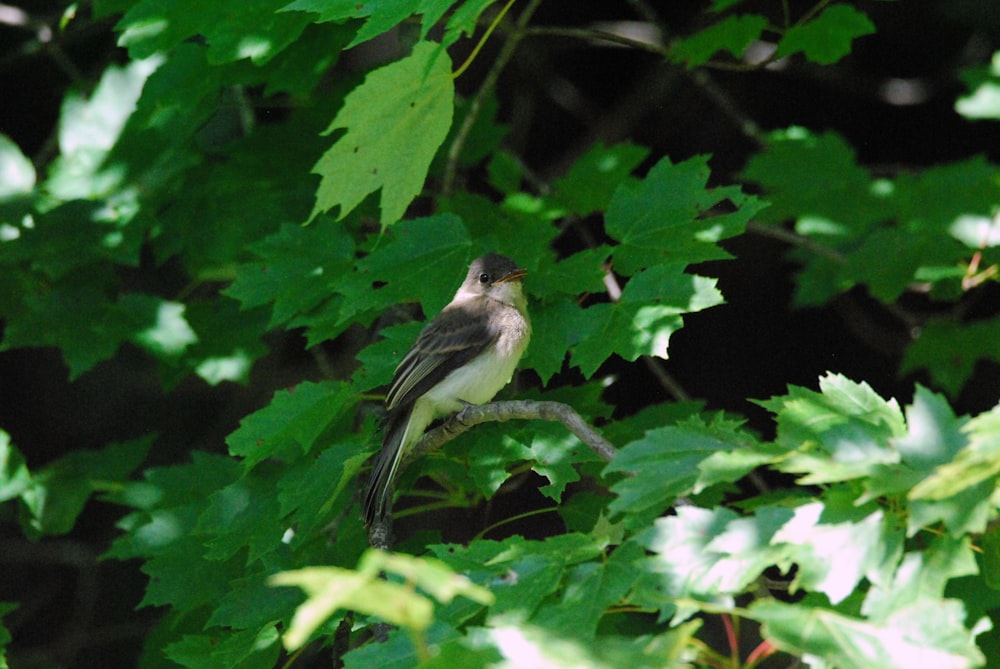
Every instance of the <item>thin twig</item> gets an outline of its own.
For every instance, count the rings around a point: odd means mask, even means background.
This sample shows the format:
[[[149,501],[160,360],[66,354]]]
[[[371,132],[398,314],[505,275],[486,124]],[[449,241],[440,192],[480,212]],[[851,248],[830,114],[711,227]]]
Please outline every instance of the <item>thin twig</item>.
[[[526,35],[534,37],[541,36],[555,36],[579,38],[590,41],[605,42],[621,46],[627,46],[639,50],[643,50],[666,58],[670,55],[669,48],[648,41],[631,38],[617,33],[596,29],[553,26],[539,26],[529,28],[525,31]]]
[[[519,17],[514,31],[503,45],[497,57],[471,101],[467,112],[448,150],[442,186],[442,194],[447,197],[453,191],[458,159],[478,116],[487,93],[494,88],[501,72],[513,56],[517,46],[524,36],[526,26],[542,0],[531,0]]]
[[[756,234],[761,236],[770,237],[810,251],[841,264],[846,263],[848,259],[845,255],[833,249],[818,243],[808,237],[780,227],[763,225],[751,222],[746,225],[747,232]]]

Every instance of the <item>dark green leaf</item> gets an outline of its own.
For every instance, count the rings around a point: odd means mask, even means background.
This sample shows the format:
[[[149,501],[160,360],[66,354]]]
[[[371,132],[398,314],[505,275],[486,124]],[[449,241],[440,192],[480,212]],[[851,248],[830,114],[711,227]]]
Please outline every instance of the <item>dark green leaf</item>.
[[[73,452],[35,471],[31,478],[31,486],[21,492],[27,517],[25,525],[35,537],[44,534],[65,534],[71,530],[86,503],[94,493],[124,482],[128,477],[144,460],[153,440],[153,436],[134,441],[111,444],[99,451],[78,450]]]
[[[648,149],[631,144],[626,143],[608,147],[599,144],[594,146],[573,164],[568,173],[554,183],[551,199],[554,204],[582,217],[606,209],[620,183],[627,178],[649,153]]]
[[[243,419],[238,430],[227,437],[230,453],[244,458],[244,464],[248,469],[269,457],[280,457],[291,451],[309,452],[322,432],[332,424],[351,414],[358,398],[350,387],[345,384],[333,382],[315,383],[305,382],[286,390],[277,391],[270,405]]]
[[[698,67],[708,61],[717,51],[726,51],[738,59],[750,44],[759,39],[769,21],[763,16],[752,14],[731,15],[692,35],[676,42],[671,49],[671,55],[677,60],[684,62],[688,68]]]
[[[614,250],[615,268],[628,274],[663,263],[682,266],[702,261],[728,258],[729,254],[714,243],[720,240],[741,233],[749,219],[765,205],[733,188],[706,189],[709,172],[706,157],[700,156],[675,165],[665,158],[656,164],[643,180],[627,179],[615,191],[605,215],[607,233],[621,243]],[[712,209],[727,199],[736,207],[737,212],[713,216]]]
[[[737,425],[721,420],[706,425],[699,419],[692,419],[680,425],[660,428],[648,432],[644,438],[624,446],[605,470],[605,475],[617,472],[626,472],[632,474],[611,487],[618,497],[608,506],[611,512],[634,514],[645,510],[660,512],[674,503],[677,498],[692,493],[697,480],[702,463],[711,456],[738,448],[746,448],[750,437],[740,432]]]
[[[130,8],[115,28],[122,33],[119,44],[128,48],[131,56],[137,59],[146,58],[159,52],[167,52],[183,41],[195,35],[203,35],[209,47],[208,56],[210,63],[222,63],[248,58],[257,63],[265,63],[294,41],[310,21],[308,15],[277,12],[288,0],[266,0],[249,4],[233,0],[227,0],[199,5],[199,11],[194,11],[181,0],[144,0]]]
[[[932,320],[921,327],[917,338],[906,350],[902,364],[902,372],[910,372],[920,369],[927,369],[936,383],[951,396],[956,397],[972,375],[978,360],[1000,360],[1000,319],[993,319],[961,324],[951,320]]]
[[[836,62],[851,52],[853,39],[876,32],[875,27],[866,14],[847,4],[834,4],[825,8],[821,14],[805,23],[794,26],[779,41],[776,55],[780,57],[787,56],[801,51],[810,60],[822,65],[828,65]]]

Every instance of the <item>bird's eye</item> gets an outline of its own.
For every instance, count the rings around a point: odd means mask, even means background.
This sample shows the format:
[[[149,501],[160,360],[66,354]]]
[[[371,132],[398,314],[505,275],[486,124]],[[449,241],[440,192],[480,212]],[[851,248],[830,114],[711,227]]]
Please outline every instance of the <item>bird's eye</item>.
[[[484,284],[489,283],[490,279],[490,275],[489,274],[484,272],[479,275],[479,279],[480,283]]]

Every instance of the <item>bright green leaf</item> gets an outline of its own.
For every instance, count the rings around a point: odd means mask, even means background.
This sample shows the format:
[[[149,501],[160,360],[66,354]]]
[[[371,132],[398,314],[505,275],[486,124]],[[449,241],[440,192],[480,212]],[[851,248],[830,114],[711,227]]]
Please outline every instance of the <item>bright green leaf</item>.
[[[986,660],[972,642],[971,634],[963,627],[964,612],[960,603],[954,600],[921,603],[899,611],[894,618],[877,625],[827,609],[780,603],[774,600],[762,600],[750,605],[748,616],[763,624],[763,634],[782,649],[813,656],[831,666],[859,669],[910,669],[917,666],[963,669],[981,666]]]
[[[0,201],[13,196],[29,193],[35,185],[36,174],[33,164],[21,151],[19,147],[4,134],[0,134]]]
[[[781,550],[769,547],[766,540],[791,515],[788,510],[775,509],[758,517],[764,527],[754,529],[751,523],[743,529],[739,518],[735,513],[724,508],[711,510],[690,506],[678,506],[676,515],[657,519],[654,526],[638,537],[639,542],[654,554],[647,559],[645,587],[662,601],[658,607],[669,617],[673,606],[678,607],[674,623],[688,618],[701,607],[733,607],[733,597],[748,587],[762,570],[781,560]]]
[[[0,503],[19,497],[32,486],[32,476],[27,466],[23,456],[11,442],[10,435],[4,431],[0,429]]]
[[[412,200],[421,190],[432,158],[446,136],[452,119],[454,88],[449,57],[440,45],[430,42],[419,42],[410,56],[371,72],[363,83],[347,96],[343,107],[327,130],[326,135],[342,128],[347,130],[315,165],[314,171],[322,177],[311,219],[318,214],[339,205],[339,218],[343,218],[369,194],[381,188],[381,222],[384,227],[399,220]]]
[[[955,104],[955,111],[967,119],[1000,119],[1000,52],[994,52],[990,66],[973,68],[964,71],[963,78],[971,92],[967,95],[959,97]]]
[[[886,551],[891,551],[895,542],[885,537],[886,523],[881,512],[870,513],[860,508],[853,510],[849,519],[842,522],[824,522],[825,504],[818,502],[796,507],[793,517],[778,530],[771,539],[772,544],[789,546],[788,555],[799,566],[792,587],[825,593],[833,605],[841,602],[852,593],[862,578],[879,574],[887,558]]]
[[[614,353],[630,361],[634,361],[640,356],[646,355],[667,359],[670,336],[683,326],[682,314],[696,312],[722,303],[722,296],[715,286],[715,279],[685,274],[680,265],[658,264],[638,273],[630,279],[617,302],[598,304],[577,312],[575,322],[565,323],[562,327],[571,329],[572,343],[570,347],[573,363],[580,367],[586,377],[590,377],[605,360]]]

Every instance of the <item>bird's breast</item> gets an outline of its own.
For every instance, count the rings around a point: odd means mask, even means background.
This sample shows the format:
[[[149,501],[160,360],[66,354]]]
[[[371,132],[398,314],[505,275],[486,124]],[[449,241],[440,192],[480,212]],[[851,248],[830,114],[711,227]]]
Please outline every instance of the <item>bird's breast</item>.
[[[504,312],[499,329],[500,333],[493,345],[461,367],[453,371],[423,396],[420,401],[425,401],[433,406],[438,416],[460,410],[464,402],[480,404],[490,401],[510,380],[529,342],[531,330],[529,321],[513,307]]]

